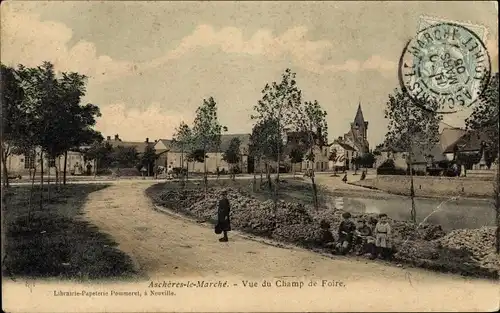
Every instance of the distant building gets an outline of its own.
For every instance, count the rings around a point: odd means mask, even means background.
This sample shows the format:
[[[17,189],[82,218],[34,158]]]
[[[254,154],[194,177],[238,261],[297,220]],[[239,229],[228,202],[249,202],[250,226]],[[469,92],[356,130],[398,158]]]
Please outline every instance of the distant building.
[[[304,157],[302,162],[294,164],[291,164],[291,160],[290,155],[293,149],[300,148],[302,138],[308,135],[307,132],[288,132],[286,137],[286,142],[284,154],[284,162],[289,165],[292,171],[299,172],[307,170],[312,169],[317,172],[327,171],[329,169],[328,165],[329,151],[329,147],[328,143],[325,143],[320,147],[319,143],[313,146],[312,151],[314,158],[314,162],[305,159],[310,152],[309,151],[305,152]],[[316,137],[316,135],[311,133],[312,136]]]
[[[250,140],[250,134],[223,134],[221,137],[221,143],[219,147],[212,147],[207,150],[207,158],[206,160],[207,172],[212,173],[216,173],[217,169],[221,170],[229,171],[230,167],[228,163],[223,159],[224,153],[228,148],[232,139],[235,138],[240,138],[240,149],[241,159],[238,165],[242,173],[249,173],[254,171],[254,162],[248,157]],[[158,139],[154,146],[156,152],[159,156],[156,164],[168,168],[181,167],[188,168],[188,172],[204,172],[204,164],[199,162],[188,162],[187,155],[192,151],[187,149],[183,152],[181,146],[176,144],[171,139]]]
[[[358,148],[344,141],[343,137],[339,137],[331,144],[330,149],[330,153],[335,155],[335,160],[329,160],[329,169],[334,170],[341,170],[354,169],[354,165],[352,163],[352,159],[357,156],[358,156],[359,152]]]
[[[131,141],[122,141],[122,140],[117,133],[112,140],[111,136],[107,136],[106,141],[108,143],[114,148],[119,147],[117,146],[128,147],[135,147],[138,153],[140,154],[144,153],[147,147],[154,147],[156,143],[157,142],[151,142],[150,143],[149,138],[145,138],[145,141],[141,142]]]
[[[477,169],[488,169],[488,164],[485,156],[487,144],[489,138],[486,133],[479,131],[466,131],[464,129],[462,135],[451,144],[447,146],[444,152],[448,160],[456,160],[459,153],[469,155],[474,155],[477,162],[466,164],[465,167],[466,170]],[[489,165],[493,168],[496,168],[497,164],[493,164],[493,166]]]
[[[41,168],[40,157],[40,149],[36,148],[31,154],[9,155],[6,161],[7,165],[7,170],[10,177],[21,176],[26,176],[33,173],[36,166],[36,176],[40,175]],[[83,154],[77,151],[68,151],[66,162],[66,171],[67,175],[78,174],[84,173],[86,170],[86,165]],[[45,156],[43,161],[44,175],[54,175],[58,170],[61,174],[64,169],[64,154],[52,160],[48,160]],[[91,174],[95,170],[92,166]]]
[[[420,148],[417,142],[414,146],[412,161],[414,170],[424,170],[428,167],[434,166],[436,163],[444,161],[452,161],[456,160],[457,153],[474,154],[477,156],[477,164],[468,164],[466,169],[480,169],[486,167],[483,145],[488,139],[486,134],[476,131],[468,131],[458,128],[444,128],[441,132],[439,138],[439,142],[433,147]],[[392,148],[387,144],[383,144],[379,149],[380,155],[377,159],[376,166],[379,166],[388,159],[393,159],[397,168],[406,168],[408,161],[408,152]]]
[[[440,135],[440,144],[441,148],[444,152],[446,158],[450,161],[454,159],[454,154],[453,149],[456,143],[462,136],[466,134],[466,130],[459,128],[447,127],[442,130],[442,131]]]

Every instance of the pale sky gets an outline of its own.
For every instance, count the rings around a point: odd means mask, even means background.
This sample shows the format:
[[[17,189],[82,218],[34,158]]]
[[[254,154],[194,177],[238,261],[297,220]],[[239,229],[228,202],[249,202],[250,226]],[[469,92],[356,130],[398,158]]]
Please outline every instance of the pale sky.
[[[95,126],[105,136],[119,134],[124,140],[135,141],[169,138],[182,120],[191,125],[196,109],[206,97],[213,96],[218,104],[220,122],[229,128],[229,133],[250,133],[253,124],[250,115],[266,83],[278,80],[287,66],[297,73],[297,81],[303,93],[304,100],[318,100],[328,114],[329,136],[331,140],[347,132],[360,101],[365,118],[369,122],[368,139],[372,148],[383,140],[387,124],[383,112],[388,94],[398,87],[397,64],[405,43],[416,33],[421,15],[484,26],[488,32],[486,44],[494,67],[498,72],[498,10],[494,2],[256,2],[117,2],[113,1],[73,2],[13,2],[1,4],[1,62],[8,64],[40,65],[44,61],[51,61],[59,71],[76,71],[90,76],[85,100],[98,105],[103,115]],[[468,111],[444,117],[446,122],[454,126],[462,126]]]

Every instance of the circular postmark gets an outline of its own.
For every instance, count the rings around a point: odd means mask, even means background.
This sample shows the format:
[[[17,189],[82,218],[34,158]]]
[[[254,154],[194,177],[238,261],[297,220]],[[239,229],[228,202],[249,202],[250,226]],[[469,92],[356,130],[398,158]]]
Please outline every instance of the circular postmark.
[[[401,87],[409,96],[415,104],[426,110],[441,113],[453,113],[471,106],[483,92],[490,78],[491,67],[489,54],[483,42],[474,32],[461,25],[450,23],[440,23],[425,28],[407,43],[400,58],[399,69],[399,79]]]

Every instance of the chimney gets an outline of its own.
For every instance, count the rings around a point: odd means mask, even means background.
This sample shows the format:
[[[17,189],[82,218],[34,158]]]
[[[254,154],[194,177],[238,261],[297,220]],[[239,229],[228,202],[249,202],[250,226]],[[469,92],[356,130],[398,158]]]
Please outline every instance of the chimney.
[[[149,138],[146,138],[145,142],[148,143],[149,143]]]
[[[107,136],[107,141],[110,141],[111,140],[111,136]]]
[[[119,136],[118,134],[115,134],[114,139],[114,140],[118,141],[119,139],[120,141]]]

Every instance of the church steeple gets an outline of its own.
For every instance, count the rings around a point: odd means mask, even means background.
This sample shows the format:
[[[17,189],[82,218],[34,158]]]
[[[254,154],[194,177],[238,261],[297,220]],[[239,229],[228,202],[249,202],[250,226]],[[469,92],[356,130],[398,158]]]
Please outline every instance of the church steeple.
[[[362,127],[364,127],[365,120],[364,119],[361,106],[361,103],[359,103],[356,115],[354,120],[354,124],[361,128]]]

